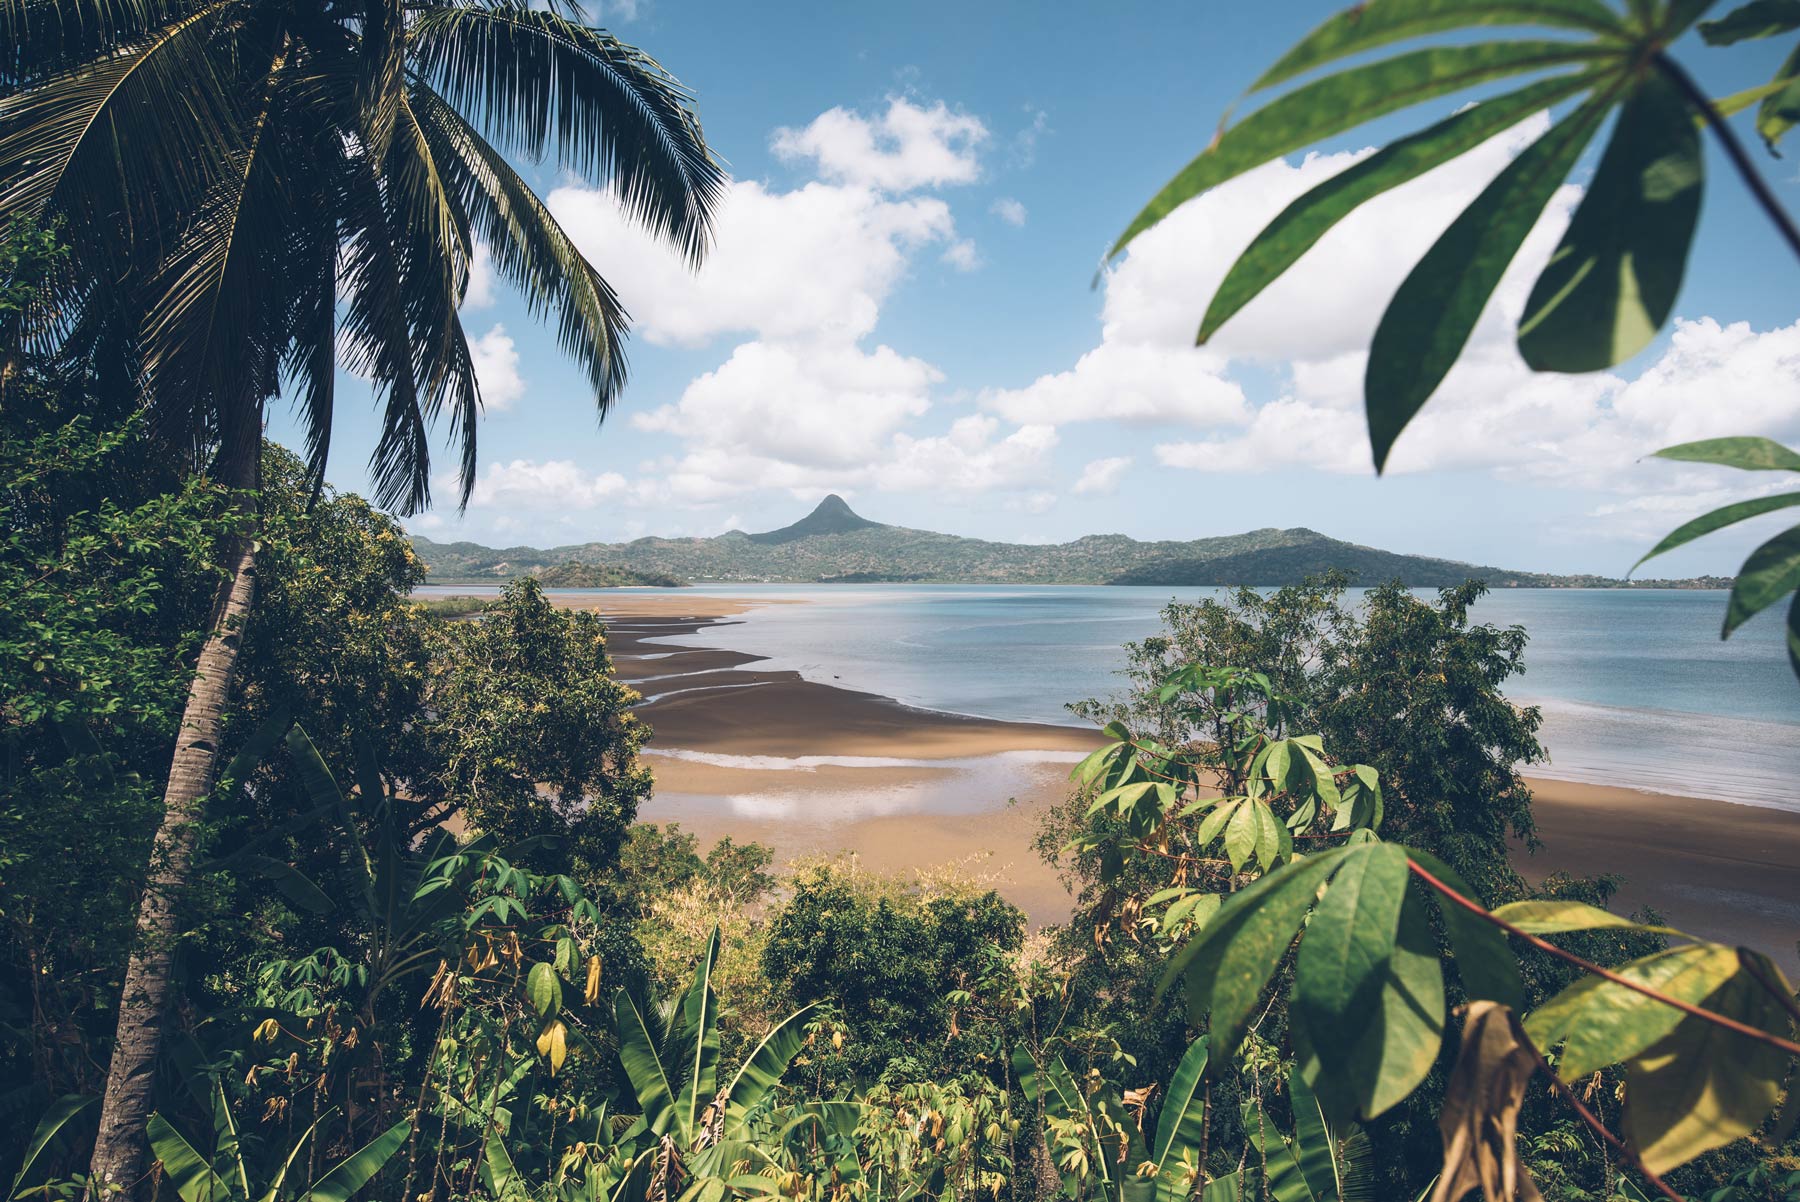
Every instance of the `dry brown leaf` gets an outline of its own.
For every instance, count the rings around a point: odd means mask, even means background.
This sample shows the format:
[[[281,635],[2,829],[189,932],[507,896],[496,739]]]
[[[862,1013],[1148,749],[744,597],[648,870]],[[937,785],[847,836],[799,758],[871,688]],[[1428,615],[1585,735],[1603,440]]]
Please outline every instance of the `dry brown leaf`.
[[[1431,1202],[1456,1202],[1478,1188],[1484,1202],[1542,1202],[1542,1196],[1516,1154],[1517,1121],[1528,1083],[1537,1067],[1537,1056],[1524,1040],[1508,1007],[1489,1001],[1471,1002],[1465,1015],[1461,1048],[1446,1088],[1440,1119],[1445,1161]]]

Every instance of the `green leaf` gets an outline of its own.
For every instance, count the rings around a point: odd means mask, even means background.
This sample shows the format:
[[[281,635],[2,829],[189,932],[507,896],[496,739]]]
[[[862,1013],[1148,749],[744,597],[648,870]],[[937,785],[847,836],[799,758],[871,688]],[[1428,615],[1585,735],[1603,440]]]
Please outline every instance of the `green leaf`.
[[[1186,979],[1191,1011],[1210,1013],[1212,1064],[1228,1064],[1242,1039],[1251,1012],[1287,950],[1322,881],[1349,853],[1342,847],[1282,867],[1229,897],[1202,933],[1188,942],[1172,958],[1159,987],[1159,994],[1177,979]]]
[[[1234,874],[1242,871],[1244,865],[1255,851],[1259,826],[1257,815],[1260,807],[1253,801],[1246,800],[1232,815],[1224,830],[1224,848]]]
[[[1585,975],[1524,1018],[1524,1028],[1538,1047],[1547,1049],[1567,1040],[1557,1064],[1558,1076],[1571,1082],[1601,1068],[1633,1058],[1668,1035],[1685,1016],[1681,1010],[1598,976]],[[1689,1004],[1699,1004],[1739,971],[1738,955],[1732,948],[1700,943],[1666,950],[1614,969],[1622,976]]]
[[[1483,26],[1551,26],[1621,36],[1627,32],[1612,9],[1594,0],[1385,0],[1375,4],[1362,3],[1333,16],[1288,51],[1251,86],[1256,91],[1284,82],[1325,63],[1399,41],[1457,29],[1470,29]]]
[[[1701,23],[1697,29],[1708,45],[1719,46],[1730,45],[1742,40],[1766,38],[1779,35],[1800,27],[1800,0],[1753,0],[1719,19]]]
[[[162,1166],[164,1174],[185,1202],[242,1202],[198,1151],[158,1113],[153,1113],[148,1121],[147,1135],[152,1151]]]
[[[338,1164],[305,1191],[308,1202],[346,1202],[364,1187],[402,1146],[411,1130],[411,1121],[402,1120]]]
[[[1263,163],[1402,108],[1507,76],[1619,56],[1615,49],[1549,40],[1541,41],[1499,41],[1421,49],[1331,75],[1279,97],[1222,133],[1153,197],[1122,234],[1108,254],[1116,257],[1139,234],[1156,224],[1181,204]]]
[[[1650,559],[1717,530],[1747,519],[1784,508],[1800,505],[1800,491],[1746,500],[1722,507],[1686,523],[1668,535],[1634,564],[1632,571]]]
[[[1423,900],[1410,892],[1401,911],[1399,930],[1368,1032],[1353,1048],[1343,1081],[1324,1082],[1316,1049],[1323,1038],[1342,1038],[1341,1034],[1308,1029],[1308,1039],[1314,1051],[1310,1063],[1302,1066],[1328,1115],[1376,1117],[1405,1099],[1430,1072],[1441,1048],[1446,1010],[1442,972],[1436,941],[1425,915]]]
[[[1786,637],[1791,668],[1796,676],[1800,678],[1800,592],[1797,592],[1788,612]]]
[[[804,1021],[818,1006],[814,1003],[794,1012],[769,1031],[753,1050],[731,1082],[727,1092],[726,1131],[728,1136],[744,1137],[748,1113],[771,1094],[804,1043]]]
[[[1679,292],[1700,207],[1704,175],[1699,132],[1684,94],[1662,72],[1649,72],[1624,103],[1598,167],[1561,242],[1533,287],[1519,325],[1518,348],[1535,371],[1586,372],[1614,366],[1646,347],[1667,320]]]
[[[295,725],[286,730],[285,742],[304,789],[317,807],[329,806],[338,814],[348,846],[347,861],[359,892],[370,915],[377,916],[382,912],[377,898],[372,865],[347,801],[333,778],[322,757],[302,727]]]
[[[1641,924],[1592,905],[1572,900],[1543,900],[1510,903],[1491,911],[1495,916],[1527,933],[1541,935],[1592,929],[1625,929],[1688,937],[1674,928]]]
[[[293,720],[288,706],[278,705],[248,736],[220,778],[218,792],[221,797],[232,795],[267,757],[286,734]]]
[[[57,1099],[41,1117],[28,1144],[21,1164],[8,1191],[8,1198],[18,1195],[39,1156],[64,1128],[100,1100],[99,1096],[68,1095]]]
[[[1351,1078],[1359,1044],[1384,1042],[1384,1031],[1372,1025],[1383,1018],[1376,1001],[1385,985],[1407,891],[1408,871],[1405,851],[1397,845],[1381,844],[1345,859],[1321,899],[1302,940],[1296,963],[1292,1002],[1293,1022],[1304,1024],[1315,1037],[1313,1043],[1325,1074],[1342,1078],[1348,1096],[1355,1095],[1360,1113],[1375,1093],[1377,1081]]]
[[[1438,906],[1462,984],[1471,1000],[1495,1000],[1517,1011],[1524,1007],[1524,990],[1517,960],[1502,931],[1434,890],[1429,890]],[[1482,901],[1454,869],[1435,857],[1415,849],[1408,849],[1408,855],[1422,867],[1458,893],[1477,902]]]
[[[1290,1102],[1294,1121],[1294,1136],[1292,1142],[1292,1158],[1313,1197],[1321,1199],[1334,1198],[1339,1194],[1332,1135],[1317,1097],[1306,1081],[1303,1073],[1296,1067],[1290,1071],[1288,1078]]]
[[[1375,466],[1381,471],[1397,437],[1440,384],[1461,351],[1499,281],[1541,213],[1576,162],[1610,106],[1611,96],[1603,92],[1563,119],[1518,156],[1467,207],[1409,273],[1383,315],[1374,336],[1365,378],[1365,399]]]
[[[1794,527],[1771,539],[1757,548],[1741,566],[1731,591],[1721,637],[1727,637],[1757,613],[1800,587],[1800,527]]]
[[[1592,85],[1597,78],[1592,72],[1543,80],[1507,95],[1476,104],[1416,134],[1394,142],[1326,180],[1288,205],[1234,262],[1210,302],[1196,341],[1205,344],[1220,327],[1293,265],[1335,225],[1364,203],[1458,156],[1530,116]]]
[[[1649,1169],[1659,1174],[1756,1130],[1776,1107],[1789,1059],[1780,1050],[1696,1017],[1688,1016],[1661,1042],[1628,1063],[1623,1135],[1640,1154]],[[1748,971],[1741,971],[1703,1003],[1704,1007],[1773,1034],[1789,1037],[1793,1031],[1784,1007],[1757,984]],[[1744,951],[1766,970],[1774,968],[1764,959]]]
[[[1742,470],[1780,470],[1800,472],[1800,455],[1769,438],[1740,436],[1702,440],[1664,448],[1654,453],[1654,457],[1686,462],[1706,463],[1738,468]]]
[[[720,929],[715,925],[710,934],[706,948],[682,1004],[682,1033],[687,1062],[683,1069],[685,1080],[678,1103],[684,1130],[691,1132],[697,1130],[700,1115],[717,1092],[717,1063],[720,1047],[718,1024],[718,997],[710,983],[720,950]]]
[[[293,866],[267,855],[250,855],[240,861],[247,870],[274,883],[278,891],[291,902],[303,909],[314,914],[330,913],[336,907],[333,899],[312,880]]]
[[[1181,1195],[1174,1166],[1184,1150],[1199,1150],[1205,1128],[1205,1099],[1203,1083],[1208,1062],[1208,1038],[1203,1035],[1191,1043],[1170,1079],[1150,1156],[1159,1169],[1156,1181],[1158,1199],[1173,1202]]]
[[[553,966],[546,962],[537,962],[529,971],[525,987],[526,997],[539,1019],[546,1019],[558,1013],[562,1005],[561,983]]]
[[[655,1134],[685,1137],[685,1130],[678,1130],[675,1090],[657,1052],[655,1042],[651,1035],[652,1024],[628,991],[622,988],[615,997],[615,1015],[619,1040],[619,1055],[635,1092],[646,1123]]]
[[[1800,47],[1797,47],[1782,64],[1771,83],[1780,81],[1784,86],[1764,98],[1759,107],[1756,125],[1768,148],[1773,152],[1783,136],[1800,118]]]

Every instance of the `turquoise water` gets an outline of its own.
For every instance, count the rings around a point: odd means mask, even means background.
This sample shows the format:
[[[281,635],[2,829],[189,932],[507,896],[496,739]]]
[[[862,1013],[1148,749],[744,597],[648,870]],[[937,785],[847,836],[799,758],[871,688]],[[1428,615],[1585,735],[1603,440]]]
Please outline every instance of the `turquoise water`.
[[[1541,775],[1800,810],[1800,687],[1788,669],[1778,613],[1767,612],[1726,642],[1717,638],[1727,596],[1722,592],[1623,590],[1506,590],[1486,596],[1474,609],[1476,620],[1525,627],[1530,636],[1525,672],[1507,687],[1510,698],[1542,707],[1550,764],[1533,769]],[[722,585],[691,590],[696,593],[802,599],[809,605],[770,605],[679,640],[685,644],[727,647],[769,657],[771,668],[795,670],[812,680],[878,693],[921,707],[1013,720],[1070,722],[1065,703],[1121,691],[1122,644],[1156,632],[1160,608],[1171,598],[1192,601],[1219,590],[1142,587],[876,585],[838,586]]]

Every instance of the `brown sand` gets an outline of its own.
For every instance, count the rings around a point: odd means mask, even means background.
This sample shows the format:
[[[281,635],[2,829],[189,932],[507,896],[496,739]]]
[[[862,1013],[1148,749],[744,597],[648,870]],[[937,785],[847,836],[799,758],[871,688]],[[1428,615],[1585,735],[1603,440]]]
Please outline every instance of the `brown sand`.
[[[1067,763],[1004,758],[999,752],[1082,752],[1099,744],[1096,732],[1076,728],[979,720],[913,709],[886,698],[806,681],[793,673],[755,670],[756,657],[722,649],[677,651],[665,639],[736,618],[764,601],[692,596],[632,594],[577,600],[608,614],[620,673],[654,700],[639,710],[655,729],[654,749],[738,757],[889,757],[911,761],[954,761],[943,765],[767,767],[653,756],[659,794],[642,811],[646,821],[676,821],[708,841],[723,835],[769,843],[783,857],[849,850],[871,868],[900,872],[958,862],[968,873],[994,877],[998,888],[1040,924],[1067,918],[1071,899],[1031,846],[1042,810],[1067,794]],[[1800,966],[1800,814],[1709,800],[1534,778],[1541,849],[1531,856],[1515,848],[1513,864],[1534,882],[1558,870],[1577,875],[1616,874],[1624,879],[1614,908],[1653,907],[1670,923],[1696,935],[1766,950],[1791,970]]]

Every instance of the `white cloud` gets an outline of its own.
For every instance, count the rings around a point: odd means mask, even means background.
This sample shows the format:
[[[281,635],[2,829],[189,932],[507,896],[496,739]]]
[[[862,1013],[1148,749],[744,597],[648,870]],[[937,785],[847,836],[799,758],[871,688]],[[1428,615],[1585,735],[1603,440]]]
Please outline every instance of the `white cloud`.
[[[627,219],[612,192],[574,187],[556,188],[547,199],[554,215],[603,275],[630,284],[625,297],[634,318],[634,331],[654,344],[698,347],[723,334],[750,332],[768,339],[856,340],[873,331],[881,305],[906,271],[911,253],[923,246],[956,241],[949,207],[936,198],[888,199],[868,189],[813,182],[789,192],[773,191],[752,180],[732,183],[717,215],[715,245],[697,272]]]
[[[1106,419],[1143,422],[1179,422],[1196,425],[1241,424],[1251,416],[1241,386],[1225,376],[1225,360],[1205,348],[1161,346],[1108,340],[1082,356],[1071,370],[1045,375],[1022,389],[984,391],[980,403],[1014,421],[1061,423]]]
[[[880,345],[870,352],[848,345],[805,347],[751,341],[736,348],[726,363],[691,382],[678,402],[632,418],[634,428],[677,435],[692,446],[732,451],[803,465],[842,468],[865,463],[909,419],[923,415],[930,406],[929,388],[942,377],[933,366]]]
[[[515,459],[508,463],[490,462],[485,473],[479,474],[470,503],[471,510],[490,507],[550,511],[593,508],[624,493],[629,486],[625,477],[615,472],[591,473],[569,460],[542,461]],[[440,486],[453,491],[456,484],[453,472],[440,481]],[[497,529],[500,519],[493,519]]]
[[[959,239],[948,246],[941,256],[942,260],[959,271],[967,272],[977,270],[982,264],[976,245],[972,240]]]
[[[1002,197],[995,200],[990,206],[989,211],[1006,223],[1015,227],[1025,226],[1028,217],[1027,210],[1023,203],[1011,197]]]
[[[1128,455],[1091,460],[1087,463],[1072,490],[1075,494],[1089,494],[1110,495],[1116,491],[1121,477],[1134,461]]]
[[[777,156],[791,162],[813,160],[824,178],[895,193],[974,181],[979,175],[978,149],[989,134],[980,118],[951,110],[941,101],[926,109],[902,97],[890,97],[886,113],[871,117],[840,107],[826,111],[803,129],[780,128],[770,144]]]
[[[519,373],[519,356],[514,341],[501,324],[496,324],[484,334],[470,342],[469,349],[484,406],[488,409],[502,411],[509,409],[524,395],[525,384]]]
[[[998,439],[999,421],[987,415],[971,415],[956,420],[945,435],[919,438],[902,433],[893,438],[891,461],[877,466],[871,474],[877,487],[887,490],[924,492],[945,491],[972,493],[1027,487],[1042,480],[1050,454],[1059,441],[1055,428],[1044,425],[1025,425]]]
[[[461,308],[466,310],[490,307],[495,301],[494,291],[495,277],[493,270],[491,251],[485,242],[476,241],[469,269],[469,274]]]

